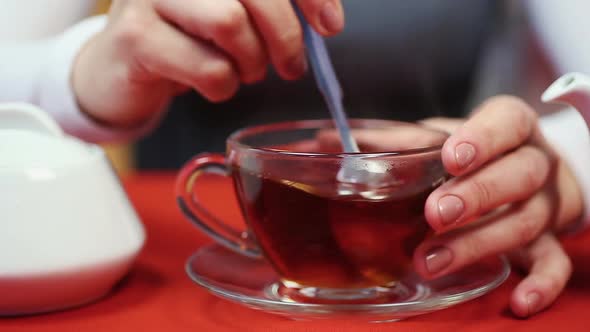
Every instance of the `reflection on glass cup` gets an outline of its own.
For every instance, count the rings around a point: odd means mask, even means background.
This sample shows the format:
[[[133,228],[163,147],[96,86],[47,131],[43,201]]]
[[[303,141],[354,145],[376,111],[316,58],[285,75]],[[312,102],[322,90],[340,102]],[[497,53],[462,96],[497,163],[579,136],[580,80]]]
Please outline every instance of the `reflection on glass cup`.
[[[426,197],[447,178],[440,156],[441,148],[448,134],[416,124],[382,120],[353,120],[349,123],[363,153],[342,153],[338,136],[330,120],[308,120],[265,125],[238,130],[227,139],[227,155],[201,154],[186,164],[178,175],[176,191],[179,205],[185,215],[202,230],[218,242],[242,254],[267,259],[281,278],[280,294],[296,301],[318,302],[333,301],[356,301],[374,298],[393,291],[398,281],[410,270],[413,250],[430,232],[423,213]],[[248,230],[244,232],[235,229],[212,215],[195,194],[201,176],[208,173],[216,173],[231,177]],[[368,172],[372,181],[345,184],[336,178],[342,167],[354,167],[357,172]]]

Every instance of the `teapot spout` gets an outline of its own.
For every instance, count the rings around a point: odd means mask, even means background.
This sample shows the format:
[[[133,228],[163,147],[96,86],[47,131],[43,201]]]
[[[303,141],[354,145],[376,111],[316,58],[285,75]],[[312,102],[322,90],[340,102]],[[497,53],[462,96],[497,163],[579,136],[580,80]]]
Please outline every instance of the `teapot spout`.
[[[542,95],[541,100],[546,103],[557,103],[571,106],[577,110],[583,117],[586,123],[590,128],[590,77],[584,74],[578,73],[569,73],[564,75],[551,84]]]

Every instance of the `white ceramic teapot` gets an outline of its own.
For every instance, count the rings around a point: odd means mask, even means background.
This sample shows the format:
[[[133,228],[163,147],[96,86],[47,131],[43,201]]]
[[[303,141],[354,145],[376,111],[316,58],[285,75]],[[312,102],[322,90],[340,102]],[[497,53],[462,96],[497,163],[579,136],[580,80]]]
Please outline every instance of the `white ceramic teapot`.
[[[590,77],[581,73],[569,73],[562,76],[550,85],[542,95],[542,102],[560,103],[574,107],[582,116],[588,126],[590,127]]]
[[[0,104],[0,315],[27,314],[62,309],[87,303],[104,296],[127,272],[146,239],[144,230],[102,149],[98,146],[87,144],[64,134],[57,124],[42,110],[26,103]]]

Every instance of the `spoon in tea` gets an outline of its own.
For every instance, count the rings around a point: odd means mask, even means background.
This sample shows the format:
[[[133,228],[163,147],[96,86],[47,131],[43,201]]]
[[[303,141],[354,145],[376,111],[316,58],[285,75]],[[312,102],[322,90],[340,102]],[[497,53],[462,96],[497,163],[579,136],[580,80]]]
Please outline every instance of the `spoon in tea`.
[[[309,25],[300,9],[294,1],[291,2],[297,14],[304,33],[304,42],[306,47],[306,51],[313,71],[317,86],[323,96],[340,137],[344,153],[360,153],[358,145],[351,133],[346,114],[344,110],[342,90],[334,69],[326,46],[323,38]],[[344,158],[337,176],[337,180],[342,183],[376,185],[381,183],[390,167],[385,162],[377,161],[368,161],[352,155]]]

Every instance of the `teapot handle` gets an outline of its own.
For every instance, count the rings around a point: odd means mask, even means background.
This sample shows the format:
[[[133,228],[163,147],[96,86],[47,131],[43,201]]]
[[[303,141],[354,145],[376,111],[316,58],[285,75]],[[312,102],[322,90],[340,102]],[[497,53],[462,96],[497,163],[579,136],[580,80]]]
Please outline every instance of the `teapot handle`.
[[[25,103],[17,103],[0,103],[0,130],[5,129],[16,129],[33,131],[60,137],[64,135],[63,131],[52,117],[51,118],[47,112],[31,104]]]

